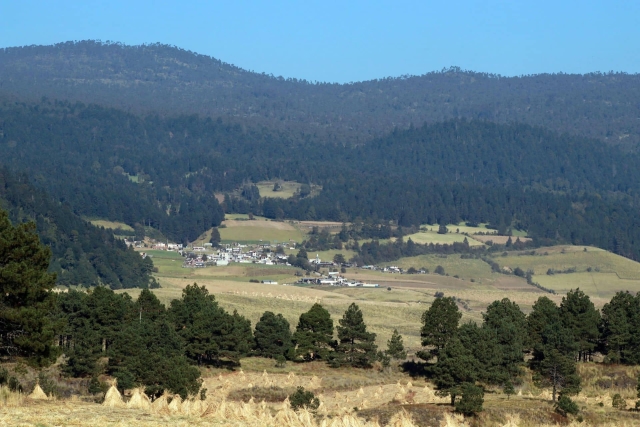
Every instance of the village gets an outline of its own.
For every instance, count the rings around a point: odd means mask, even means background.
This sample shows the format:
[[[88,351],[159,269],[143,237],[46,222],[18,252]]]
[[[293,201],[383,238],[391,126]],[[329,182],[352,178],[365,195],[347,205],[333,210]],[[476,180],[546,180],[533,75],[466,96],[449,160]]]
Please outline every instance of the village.
[[[206,243],[202,246],[186,245],[172,243],[152,242],[149,246],[140,241],[126,241],[127,245],[132,245],[137,248],[143,248],[147,246],[154,250],[171,251],[179,253],[184,259],[182,268],[197,268],[224,267],[233,263],[246,264],[260,264],[270,266],[277,265],[290,266],[289,257],[285,252],[283,246],[269,243],[263,243],[256,245],[233,243],[220,244],[217,248],[210,243]],[[333,261],[323,261],[317,254],[315,258],[310,258],[309,262],[314,271],[307,272],[307,276],[302,276],[294,283],[282,285],[315,285],[372,288],[380,288],[379,284],[361,282],[345,278],[339,270],[356,266],[350,263],[337,263]],[[363,269],[376,270],[397,273],[404,273],[402,269],[393,266],[381,268],[374,266],[364,266]],[[260,283],[278,285],[277,281],[263,279]],[[292,242],[288,250],[296,250],[296,244]],[[149,255],[145,252],[139,252],[144,257]]]

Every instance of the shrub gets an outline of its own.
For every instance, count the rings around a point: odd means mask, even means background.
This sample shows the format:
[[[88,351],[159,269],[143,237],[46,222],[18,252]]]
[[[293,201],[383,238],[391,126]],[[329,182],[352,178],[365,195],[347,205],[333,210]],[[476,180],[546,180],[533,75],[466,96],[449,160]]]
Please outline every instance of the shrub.
[[[470,383],[464,383],[462,386],[461,395],[461,399],[455,403],[455,411],[466,416],[472,416],[483,410],[482,406],[484,401],[484,391],[482,388]]]
[[[445,275],[445,268],[440,265],[439,265],[435,268],[434,272],[435,274],[444,275]]]
[[[3,385],[8,381],[9,375],[8,371],[4,368],[0,368],[0,385]]]
[[[88,393],[90,394],[94,394],[101,393],[103,390],[103,385],[99,380],[97,376],[93,376],[90,380],[88,386]]]
[[[21,384],[16,377],[13,376],[9,377],[7,384],[11,392],[21,392],[21,394],[24,390]]]
[[[579,411],[579,406],[566,395],[561,395],[558,400],[555,406],[555,411],[565,416],[569,414],[576,415]]]
[[[275,358],[276,361],[275,366],[275,367],[280,368],[284,368],[286,365],[286,359],[284,355],[277,355]]]
[[[615,394],[612,399],[612,407],[617,409],[620,410],[625,410],[626,408],[626,402],[624,398],[619,394]]]
[[[298,409],[305,408],[313,412],[317,410],[320,404],[319,399],[315,397],[311,391],[305,391],[304,387],[299,386],[296,391],[296,392],[290,395],[289,398],[291,406],[294,411],[297,411]]]
[[[50,378],[42,371],[38,374],[38,381],[40,386],[45,393],[49,396],[53,395],[54,396],[59,396],[59,392],[58,387],[56,382]]]

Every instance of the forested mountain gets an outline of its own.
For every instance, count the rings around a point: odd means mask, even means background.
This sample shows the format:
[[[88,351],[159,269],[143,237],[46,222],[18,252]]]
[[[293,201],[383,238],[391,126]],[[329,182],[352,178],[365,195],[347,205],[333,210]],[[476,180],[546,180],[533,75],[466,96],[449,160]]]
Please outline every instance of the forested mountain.
[[[227,116],[319,137],[322,141],[342,144],[363,143],[376,136],[381,136],[395,127],[404,128],[455,118],[483,119],[500,123],[519,122],[543,126],[554,131],[590,137],[636,149],[640,139],[640,75],[619,73],[593,73],[584,75],[548,74],[517,77],[504,77],[453,68],[420,76],[406,76],[346,84],[313,83],[250,72],[213,58],[165,45],[129,46],[91,41],[61,43],[53,46],[31,46],[0,49],[0,95],[10,99],[39,100],[43,95],[53,99],[74,100],[111,106],[138,113],[185,114],[195,113],[210,117]]]
[[[0,209],[8,210],[10,219],[14,224],[29,221],[35,222],[41,242],[52,250],[52,258],[49,270],[57,273],[58,283],[89,286],[102,284],[115,289],[149,286],[153,280],[150,275],[154,265],[149,258],[144,259],[132,249],[128,249],[122,241],[114,238],[111,232],[91,225],[73,213],[69,206],[55,202],[43,192],[31,185],[26,176],[13,174],[0,167]]]
[[[482,121],[455,120],[393,132],[365,145],[319,144],[317,138],[303,138],[290,132],[196,116],[162,117],[155,115],[143,117],[113,109],[62,102],[44,101],[38,104],[4,103],[0,109],[0,158],[5,165],[28,172],[34,182],[60,201],[70,204],[77,213],[124,221],[129,224],[149,222],[177,241],[192,240],[205,230],[220,223],[224,214],[213,193],[227,193],[260,180],[278,178],[323,185],[319,197],[297,197],[289,200],[257,199],[252,191],[244,191],[244,197],[229,195],[224,203],[227,212],[251,212],[273,218],[352,220],[358,217],[397,221],[401,225],[448,223],[460,221],[489,222],[502,230],[512,227],[527,229],[534,238],[580,244],[593,244],[635,259],[640,259],[640,240],[637,211],[640,182],[640,157],[595,140],[564,135],[523,124],[498,124]]]

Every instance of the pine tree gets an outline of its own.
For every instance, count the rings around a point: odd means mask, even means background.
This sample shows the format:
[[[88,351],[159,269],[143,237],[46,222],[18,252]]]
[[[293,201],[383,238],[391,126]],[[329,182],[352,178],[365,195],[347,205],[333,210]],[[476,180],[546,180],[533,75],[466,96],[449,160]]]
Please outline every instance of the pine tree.
[[[123,389],[132,388],[136,386],[145,386],[146,393],[153,396],[159,396],[165,390],[179,394],[183,399],[198,392],[201,384],[200,373],[197,367],[191,365],[186,357],[183,342],[171,324],[165,321],[153,322],[147,319],[137,320],[126,321],[109,348],[108,372],[117,378],[119,387]]]
[[[558,391],[561,390],[563,395],[577,394],[580,390],[580,378],[577,373],[575,360],[571,357],[564,355],[555,348],[544,349],[544,356],[540,362],[535,365],[534,383],[539,387],[552,387],[552,398],[555,402]]]
[[[480,364],[470,348],[467,348],[457,337],[453,337],[440,351],[437,362],[432,368],[433,379],[437,389],[437,394],[444,396],[450,395],[451,401],[451,405],[454,406],[456,397],[461,394],[463,383],[475,383],[478,377],[478,373],[480,369]]]
[[[185,342],[185,355],[198,363],[219,363],[223,358],[238,364],[240,355],[247,354],[246,335],[247,325],[237,316],[230,315],[218,305],[214,296],[209,294],[205,287],[194,284],[185,288],[181,299],[172,301],[168,314],[169,318],[173,323],[177,332]]]
[[[284,356],[290,359],[290,353],[293,348],[292,336],[289,323],[281,314],[275,314],[267,310],[257,323],[254,330],[255,348],[257,354],[266,357],[275,358],[278,356]]]
[[[487,307],[487,311],[483,315],[484,321],[482,327],[481,339],[477,342],[476,346],[486,346],[492,349],[487,354],[489,358],[481,354],[477,355],[483,363],[483,379],[491,384],[504,385],[514,382],[523,374],[522,367],[524,363],[524,342],[526,338],[526,319],[518,305],[506,298],[500,301],[495,301]]]
[[[579,289],[568,291],[566,297],[563,297],[560,307],[561,318],[565,327],[569,328],[575,337],[578,347],[578,360],[586,361],[594,351],[599,338],[599,325],[601,320],[599,312],[595,308],[589,297],[585,293]]]
[[[328,311],[320,304],[315,303],[308,312],[301,314],[299,320],[296,330],[293,336],[293,340],[296,345],[296,357],[300,357],[307,361],[312,360],[321,359],[326,360],[332,349],[334,327],[333,322]]]
[[[217,227],[213,227],[211,235],[210,242],[213,246],[214,247],[218,247],[221,241],[221,238],[220,233]]]
[[[58,352],[54,345],[54,339],[57,333],[64,325],[63,319],[57,319],[50,313],[54,312],[56,296],[50,291],[55,285],[56,275],[47,272],[52,252],[40,242],[34,223],[25,223],[12,226],[6,211],[0,209],[0,354],[15,356],[27,356],[33,363],[42,365],[50,363],[54,360]]]
[[[455,403],[455,411],[466,416],[472,416],[483,410],[484,396],[484,391],[482,388],[470,383],[464,383],[461,387],[461,399]]]
[[[394,359],[399,360],[403,360],[406,358],[407,354],[404,348],[403,341],[403,337],[398,332],[395,328],[392,336],[387,343],[387,350],[385,351],[386,355]]]
[[[332,355],[331,365],[335,367],[343,366],[362,367],[370,367],[372,363],[376,358],[377,347],[375,343],[376,334],[367,332],[367,327],[363,320],[362,312],[356,304],[352,303],[345,312],[337,327],[338,339],[336,350]]]
[[[422,345],[434,347],[428,354],[421,353],[421,357],[427,359],[438,354],[438,353],[456,333],[458,327],[458,323],[462,316],[453,297],[438,298],[434,301],[429,309],[422,314],[422,327],[421,331]]]
[[[527,347],[531,350],[542,343],[542,335],[547,326],[554,324],[558,324],[560,321],[560,314],[558,306],[551,300],[548,297],[545,296],[539,297],[532,307],[532,310],[527,317]]]

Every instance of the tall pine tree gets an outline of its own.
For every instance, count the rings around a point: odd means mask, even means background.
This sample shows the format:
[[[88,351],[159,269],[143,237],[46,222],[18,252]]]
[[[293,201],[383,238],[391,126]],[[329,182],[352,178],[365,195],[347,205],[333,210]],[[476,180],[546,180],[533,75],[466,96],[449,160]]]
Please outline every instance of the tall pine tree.
[[[56,276],[47,272],[52,252],[40,242],[34,222],[12,226],[6,211],[0,209],[0,354],[15,356],[26,356],[35,364],[47,364],[52,362],[57,354],[57,349],[53,346],[55,336],[64,324],[61,319],[57,319],[51,314],[55,307],[55,295],[51,291],[55,284]]]
[[[364,322],[362,312],[356,304],[352,303],[345,312],[337,327],[338,339],[338,344],[334,353],[332,354],[331,365],[335,367],[343,366],[362,367],[370,367],[373,362],[376,358],[377,347],[375,343],[376,334],[367,332],[367,328]]]

